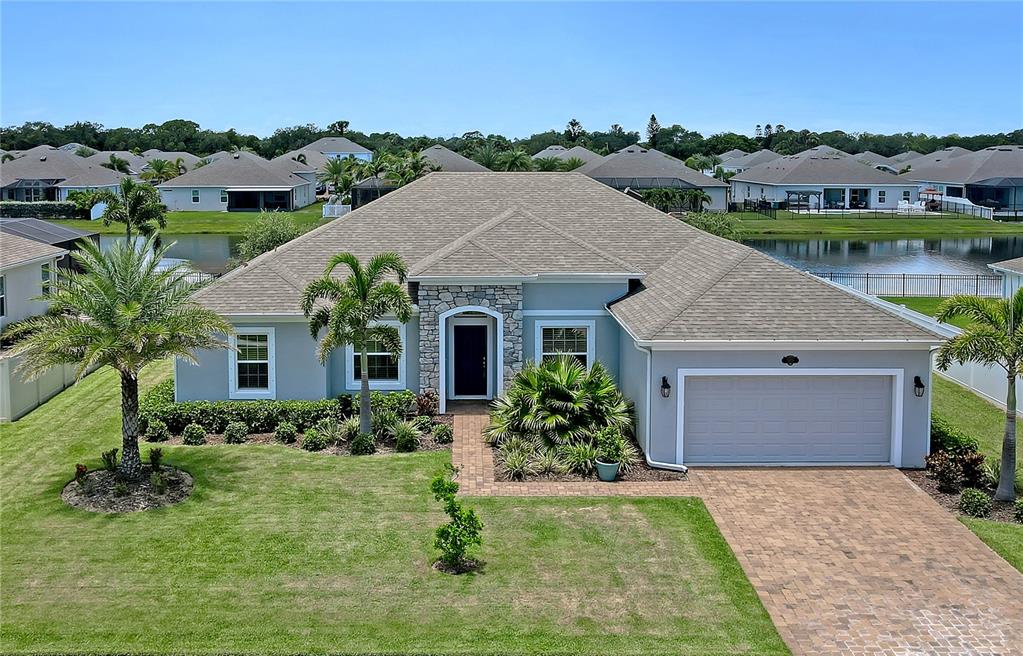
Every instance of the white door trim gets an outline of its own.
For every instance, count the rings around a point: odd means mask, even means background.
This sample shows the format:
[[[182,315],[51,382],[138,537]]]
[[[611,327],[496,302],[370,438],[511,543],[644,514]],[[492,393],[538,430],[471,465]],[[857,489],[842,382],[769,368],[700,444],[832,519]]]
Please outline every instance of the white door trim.
[[[454,337],[454,325],[483,325],[486,330],[486,372],[487,390],[485,395],[459,395],[453,394],[449,397],[453,400],[481,400],[493,398],[493,386],[491,374],[492,370],[491,365],[493,359],[489,356],[493,351],[493,332],[490,327],[492,317],[487,316],[483,317],[472,316],[466,317],[455,315],[448,320],[448,335],[451,345],[452,364],[451,371],[451,388],[453,393],[456,388],[456,381],[457,369],[454,365],[454,361],[457,357],[457,342]]]
[[[684,423],[685,379],[689,377],[713,376],[887,376],[892,378],[892,412],[890,465],[900,468],[902,460],[903,425],[904,369],[890,368],[787,368],[679,368],[677,371],[676,462],[683,465],[684,443]],[[852,463],[822,463],[769,463],[773,465],[783,465],[788,464],[806,466],[817,464],[839,464],[848,465]],[[728,463],[734,466],[742,463]]]
[[[503,313],[488,307],[472,305],[454,307],[440,314],[438,318],[439,326],[438,337],[440,342],[439,347],[438,380],[439,412],[446,413],[447,389],[447,336],[446,325],[448,317],[471,311],[480,312],[494,318],[496,325],[496,361],[495,365],[496,377],[496,396],[500,396],[503,391],[504,350],[504,336]]]

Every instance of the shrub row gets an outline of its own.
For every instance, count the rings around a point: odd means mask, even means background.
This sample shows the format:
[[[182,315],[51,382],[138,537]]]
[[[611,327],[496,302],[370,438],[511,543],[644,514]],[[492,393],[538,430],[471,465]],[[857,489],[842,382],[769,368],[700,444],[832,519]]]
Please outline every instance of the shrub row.
[[[87,218],[74,203],[63,201],[44,201],[34,202],[8,201],[0,201],[0,217],[11,218],[67,219],[78,219]]]
[[[958,456],[979,451],[979,442],[973,437],[968,435],[948,420],[934,413],[931,420],[931,444],[930,453],[942,451]]]

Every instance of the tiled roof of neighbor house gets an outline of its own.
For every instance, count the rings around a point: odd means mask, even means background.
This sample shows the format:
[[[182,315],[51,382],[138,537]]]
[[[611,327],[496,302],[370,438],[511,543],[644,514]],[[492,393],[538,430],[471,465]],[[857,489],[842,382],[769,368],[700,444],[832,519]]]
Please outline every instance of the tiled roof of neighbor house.
[[[882,165],[898,170],[900,164],[889,158],[868,150],[854,155],[859,161],[873,166]]]
[[[989,264],[988,266],[993,269],[998,270],[1004,270],[1016,273],[1023,274],[1023,257],[1021,257]]]
[[[64,180],[55,186],[61,187],[104,187],[118,185],[125,174],[100,166],[89,166],[79,174]]]
[[[306,148],[294,150],[274,158],[269,161],[277,163],[284,163],[291,167],[293,171],[318,171],[322,170],[329,158],[324,154],[319,151]],[[298,159],[301,158],[305,159],[304,163]]]
[[[57,147],[57,149],[70,152],[74,152],[81,148],[88,148],[82,144],[75,142],[70,142]]]
[[[412,183],[234,269],[194,297],[204,306],[227,315],[299,315],[302,289],[321,274],[329,256],[348,250],[364,261],[378,252],[395,250],[405,259],[414,277],[511,276],[514,281],[545,274],[608,273],[643,279],[637,291],[611,305],[611,311],[637,338],[653,340],[743,340],[934,341],[936,336],[847,292],[783,264],[748,247],[704,233],[596,181],[576,173],[455,173],[437,172]]]
[[[142,153],[142,157],[146,160],[147,163],[155,159],[161,159],[169,161],[173,163],[178,159],[182,159],[186,168],[190,169],[201,159],[197,156],[185,151],[163,151],[156,149],[150,149]]]
[[[271,162],[251,153],[243,151],[222,157],[204,166],[192,170],[157,186],[158,188],[195,187],[296,187],[311,182],[290,172],[287,162]]]
[[[948,147],[913,159],[906,163],[912,168],[910,169],[915,169],[943,163],[955,158],[971,154],[973,151],[959,147]]]
[[[915,160],[911,169],[904,177],[914,181],[968,184],[984,184],[1012,186],[1023,186],[1023,146],[1016,145],[990,147],[979,151],[963,153],[958,156],[917,166]]]
[[[728,184],[687,167],[683,161],[656,150],[634,145],[622,149],[599,160],[581,167],[575,170],[598,180],[640,178],[677,179],[694,187],[727,187]]]
[[[97,232],[79,230],[67,227],[48,221],[32,218],[0,218],[0,235],[15,235],[51,245],[59,244],[80,239],[99,236]]]
[[[421,154],[435,166],[439,166],[441,170],[452,172],[485,172],[490,170],[478,163],[439,144],[436,144],[421,151]]]
[[[795,155],[783,156],[766,163],[749,168],[733,177],[733,181],[778,185],[829,185],[908,185],[907,181],[897,176],[874,168],[857,160],[855,156],[842,153],[828,147],[815,147]]]
[[[761,150],[729,160],[726,165],[733,167],[747,169],[760,164],[772,161],[782,156],[775,152],[768,149],[761,149]]]
[[[324,153],[371,153],[372,151],[344,137],[324,137],[304,146],[301,150],[313,150]]]
[[[747,152],[740,149],[732,149],[718,155],[718,157],[722,163],[729,160],[744,156],[748,154]]]
[[[68,152],[47,147],[37,147],[24,152],[25,154],[0,166],[0,186],[7,186],[21,180],[49,180],[66,181],[79,177],[87,176],[91,180],[96,180],[92,185],[97,186],[117,183],[123,175]]]
[[[552,157],[561,160],[565,160],[573,158],[577,158],[588,164],[595,161],[602,160],[604,157],[582,146],[575,146],[568,148],[558,145],[553,145],[533,155],[532,159],[548,158]]]
[[[104,163],[108,163],[111,155],[127,161],[129,170],[132,174],[137,174],[141,172],[148,163],[146,159],[129,151],[99,151],[84,159],[92,164],[101,165]]]
[[[5,232],[0,239],[0,269],[5,269],[45,257],[59,257],[68,252],[63,249],[38,241],[14,234],[10,234]]]
[[[923,155],[915,150],[910,150],[893,156],[889,159],[901,164],[920,157]]]

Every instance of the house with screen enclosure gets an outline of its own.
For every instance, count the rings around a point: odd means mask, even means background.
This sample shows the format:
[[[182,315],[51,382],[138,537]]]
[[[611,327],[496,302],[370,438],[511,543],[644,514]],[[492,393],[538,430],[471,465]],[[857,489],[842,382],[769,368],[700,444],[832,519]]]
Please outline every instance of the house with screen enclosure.
[[[270,161],[252,153],[241,151],[220,157],[206,165],[191,170],[156,186],[163,202],[170,211],[251,211],[270,210],[293,211],[315,202],[316,170],[293,160]]]
[[[580,173],[461,173],[435,172],[230,271],[194,297],[199,304],[226,317],[235,326],[232,341],[241,351],[198,351],[196,365],[178,359],[174,375],[176,399],[318,399],[357,391],[356,352],[350,347],[336,349],[322,365],[300,305],[304,286],[321,275],[329,257],[347,251],[364,261],[383,251],[396,251],[409,265],[407,289],[415,305],[411,320],[398,326],[403,346],[399,354],[371,344],[370,387],[377,390],[436,390],[443,412],[453,400],[498,398],[525,362],[569,354],[587,365],[602,362],[635,406],[637,439],[651,465],[676,469],[691,464],[866,464],[922,467],[929,443],[930,352],[943,338],[888,310],[738,243],[707,234]]]

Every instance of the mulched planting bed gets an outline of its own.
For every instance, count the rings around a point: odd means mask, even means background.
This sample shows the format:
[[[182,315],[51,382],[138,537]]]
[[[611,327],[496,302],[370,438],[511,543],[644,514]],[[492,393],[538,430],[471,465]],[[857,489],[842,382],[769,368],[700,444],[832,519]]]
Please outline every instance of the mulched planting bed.
[[[81,485],[74,479],[66,485],[61,494],[62,499],[70,506],[92,512],[109,513],[124,513],[141,511],[176,504],[189,497],[193,488],[193,477],[185,471],[164,465],[160,470],[167,480],[167,490],[162,494],[158,493],[151,483],[152,467],[144,464],[142,476],[136,481],[127,482],[127,494],[119,495],[115,492],[115,486],[119,481],[114,472],[99,470],[88,473],[85,478],[87,485]]]
[[[937,482],[930,478],[926,470],[904,470],[903,472],[910,480],[933,498],[936,502],[947,510],[958,516],[969,517],[959,510],[960,493],[950,494],[938,490]],[[1013,518],[1013,503],[1003,501],[993,501],[991,516],[982,518],[994,521],[1018,524]],[[990,497],[994,494],[989,490],[984,490]]]
[[[632,471],[627,474],[620,472],[616,481],[627,482],[637,482],[641,481],[654,482],[687,480],[687,474],[677,471],[651,468],[646,462],[641,460],[639,464],[633,467]],[[537,481],[560,482],[582,482],[587,481],[591,482],[599,480],[594,472],[590,477],[572,473],[553,475],[532,475],[520,480],[508,477],[498,464],[495,468],[495,480],[506,482],[524,482]],[[498,461],[494,452],[495,458],[494,463]]]

